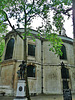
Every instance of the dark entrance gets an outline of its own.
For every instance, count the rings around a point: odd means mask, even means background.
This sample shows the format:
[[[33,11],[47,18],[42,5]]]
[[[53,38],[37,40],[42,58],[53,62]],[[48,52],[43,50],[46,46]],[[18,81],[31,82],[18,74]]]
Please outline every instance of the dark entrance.
[[[69,76],[69,71],[66,67],[64,63],[62,61],[61,66],[61,73],[63,85],[63,94],[64,100],[72,100],[71,89],[69,89],[69,79],[70,81]]]
[[[64,91],[63,89],[63,94],[64,100],[72,100],[71,90],[69,89],[65,89]]]

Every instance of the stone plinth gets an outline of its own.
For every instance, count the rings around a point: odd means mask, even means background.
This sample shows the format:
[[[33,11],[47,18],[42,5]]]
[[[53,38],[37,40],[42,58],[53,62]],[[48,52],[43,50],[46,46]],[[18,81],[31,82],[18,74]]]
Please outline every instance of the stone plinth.
[[[27,100],[26,95],[26,90],[25,86],[26,88],[25,80],[18,80],[17,87],[16,98],[13,100]]]

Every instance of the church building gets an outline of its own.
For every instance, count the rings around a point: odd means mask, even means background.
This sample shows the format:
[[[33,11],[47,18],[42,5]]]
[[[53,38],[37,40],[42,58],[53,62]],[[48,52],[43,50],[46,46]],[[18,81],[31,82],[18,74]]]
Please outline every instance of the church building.
[[[58,56],[53,52],[49,51],[49,46],[50,42],[44,39],[45,40],[37,39],[36,37],[34,42],[31,36],[28,36],[27,39],[27,45],[26,43],[27,49],[27,74],[28,78],[29,88],[30,95],[37,95],[42,93],[44,94],[48,94],[52,96],[55,95],[57,99],[58,95],[59,95],[59,99],[57,100],[64,100],[64,96],[69,92],[72,97],[72,100],[75,100],[75,73],[74,58],[73,43],[73,39],[70,38],[65,35],[61,35],[57,36],[60,37],[62,39],[63,43],[61,50],[63,52],[62,56]],[[4,91],[6,94],[7,95],[15,95],[17,86],[18,77],[17,72],[19,68],[18,66],[22,63],[24,56],[24,43],[20,36],[15,33],[14,31],[10,31],[10,32],[6,34],[5,39],[5,46],[3,55],[1,64],[0,65],[0,91]],[[24,29],[20,28],[22,29],[16,29],[22,34],[24,31]],[[35,35],[37,34],[37,31],[33,30],[31,30],[31,33]]]

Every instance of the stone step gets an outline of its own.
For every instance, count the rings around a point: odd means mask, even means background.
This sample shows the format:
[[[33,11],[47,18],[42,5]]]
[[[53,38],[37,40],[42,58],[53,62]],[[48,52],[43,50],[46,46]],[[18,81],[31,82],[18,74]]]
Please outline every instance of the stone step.
[[[9,87],[11,86],[4,85],[0,85],[0,90],[1,92],[5,92],[5,95],[12,95],[13,90]]]
[[[9,89],[10,87],[11,86],[5,85],[0,85],[0,89]]]

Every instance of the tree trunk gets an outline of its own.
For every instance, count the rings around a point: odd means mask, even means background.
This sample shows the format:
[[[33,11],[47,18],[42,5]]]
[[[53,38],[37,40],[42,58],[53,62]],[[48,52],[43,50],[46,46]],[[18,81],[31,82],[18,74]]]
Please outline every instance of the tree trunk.
[[[27,48],[26,42],[27,43],[26,30],[26,26],[25,29],[24,28],[25,32],[24,45],[24,59],[26,63],[27,66]],[[27,67],[26,68],[25,76],[26,86],[26,98],[27,96],[28,100],[32,100],[30,99],[29,90],[28,82],[27,71]]]
[[[26,43],[27,43],[27,27],[26,26],[27,26],[27,15],[26,15],[26,10],[24,9],[24,14],[25,14],[25,26],[24,26],[24,60],[25,60],[26,64],[27,65],[27,46]],[[27,67],[26,66],[25,81],[26,81],[26,96],[28,98],[28,100],[32,100],[30,99],[30,95],[29,95],[29,86],[28,86]],[[25,7],[24,7],[25,8]]]
[[[72,7],[73,11],[73,36],[74,40],[73,41],[74,53],[74,67],[75,65],[75,0],[72,0],[73,6],[72,5],[73,9]]]

